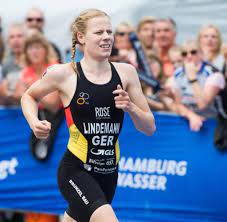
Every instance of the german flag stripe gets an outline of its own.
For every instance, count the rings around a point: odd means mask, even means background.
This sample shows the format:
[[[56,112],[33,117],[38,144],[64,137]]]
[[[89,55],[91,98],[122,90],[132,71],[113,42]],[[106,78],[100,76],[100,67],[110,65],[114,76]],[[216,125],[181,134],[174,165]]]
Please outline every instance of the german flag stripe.
[[[67,107],[65,110],[65,114],[68,127],[69,129],[71,125],[74,124],[71,111],[70,108],[71,107]]]

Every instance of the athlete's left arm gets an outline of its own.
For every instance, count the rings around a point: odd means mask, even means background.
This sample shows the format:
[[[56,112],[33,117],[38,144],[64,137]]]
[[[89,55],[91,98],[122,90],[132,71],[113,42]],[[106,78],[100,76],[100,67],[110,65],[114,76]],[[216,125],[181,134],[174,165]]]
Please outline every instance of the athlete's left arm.
[[[124,68],[126,84],[126,90],[122,89],[119,84],[117,90],[114,91],[114,94],[118,94],[119,95],[115,97],[115,103],[117,108],[120,108],[129,113],[129,114],[133,121],[136,128],[147,135],[152,135],[156,128],[155,123],[154,117],[149,107],[146,99],[142,91],[142,90],[138,76],[138,75],[134,67],[130,65],[128,65],[124,67]]]

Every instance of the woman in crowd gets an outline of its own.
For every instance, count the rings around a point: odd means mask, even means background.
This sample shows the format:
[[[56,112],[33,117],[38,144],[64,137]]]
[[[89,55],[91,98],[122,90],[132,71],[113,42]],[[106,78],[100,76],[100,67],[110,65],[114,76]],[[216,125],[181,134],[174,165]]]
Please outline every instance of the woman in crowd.
[[[176,111],[181,115],[185,116],[189,121],[190,127],[193,131],[199,131],[203,124],[204,118],[208,117],[212,117],[216,116],[217,112],[214,106],[214,100],[216,96],[225,85],[224,76],[219,72],[212,66],[203,61],[202,57],[202,53],[198,44],[196,41],[186,41],[182,47],[182,55],[184,58],[184,62],[183,66],[179,68],[175,71],[174,78],[173,87],[176,98],[178,98],[177,110]]]
[[[130,33],[134,31],[132,26],[124,21],[117,26],[114,37],[115,39],[110,60],[111,61],[125,62],[131,64],[132,64],[136,69],[138,65],[137,62],[137,57],[135,52],[130,41],[129,37]]]
[[[225,67],[225,59],[221,52],[222,39],[221,34],[219,30],[216,26],[212,25],[206,25],[200,29],[198,37],[199,46],[202,52],[202,56],[203,60],[210,63],[211,64],[221,72],[223,72]]]
[[[20,80],[18,83],[17,90],[14,97],[20,98],[25,91],[35,82],[39,80],[45,70],[51,65],[56,64],[57,58],[53,53],[52,49],[50,45],[47,41],[42,34],[37,33],[33,35],[29,35],[25,41],[23,51],[23,55],[22,59],[24,64],[24,68],[21,72]],[[42,106],[54,113],[58,110],[60,101],[57,93],[55,92],[45,97],[41,102]]]

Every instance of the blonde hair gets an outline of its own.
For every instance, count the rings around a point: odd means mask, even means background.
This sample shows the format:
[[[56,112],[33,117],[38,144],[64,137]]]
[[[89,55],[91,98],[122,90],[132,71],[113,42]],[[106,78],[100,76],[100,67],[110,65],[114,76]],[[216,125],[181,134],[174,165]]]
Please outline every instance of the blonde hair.
[[[147,17],[143,17],[139,22],[137,26],[137,32],[139,32],[145,24],[149,23],[154,24],[156,20],[155,17],[151,16],[145,16]]]
[[[23,55],[22,60],[24,63],[24,64],[28,66],[31,65],[31,62],[28,56],[27,51],[28,47],[35,43],[38,43],[42,45],[46,52],[46,55],[45,60],[46,64],[53,63],[57,61],[57,57],[52,47],[49,43],[44,37],[42,34],[37,34],[39,33],[32,35],[26,38],[24,44],[23,51]]]
[[[87,33],[86,32],[87,26],[88,21],[93,18],[98,17],[109,17],[108,14],[103,11],[96,9],[89,9],[80,13],[78,17],[75,19],[71,26],[72,38],[71,59],[71,63],[72,67],[77,74],[78,72],[74,61],[76,50],[76,44],[81,44],[78,39],[77,37],[77,33],[80,32],[83,34]]]
[[[134,29],[132,25],[128,22],[122,21],[124,22],[119,23],[116,28],[115,31],[116,32],[118,32],[118,29],[123,26],[123,27],[130,28],[128,29],[133,30]]]
[[[185,48],[185,47],[189,46],[187,45],[191,46],[192,45],[196,47],[196,49],[200,50],[201,51],[200,45],[199,45],[198,41],[194,40],[185,40],[187,41],[183,42],[182,47],[181,47],[183,51]]]
[[[201,27],[201,28],[198,35],[198,43],[200,46],[201,49],[201,45],[200,44],[202,43],[200,43],[203,32],[210,28],[215,30],[217,34],[218,40],[217,50],[216,53],[218,54],[220,52],[222,43],[222,39],[220,30],[215,26],[211,24],[208,24],[208,25]]]

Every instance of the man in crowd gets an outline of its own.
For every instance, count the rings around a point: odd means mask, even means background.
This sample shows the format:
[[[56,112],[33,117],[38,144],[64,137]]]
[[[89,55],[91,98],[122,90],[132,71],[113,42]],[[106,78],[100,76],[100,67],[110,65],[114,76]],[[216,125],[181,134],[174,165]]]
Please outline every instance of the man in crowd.
[[[155,27],[155,18],[153,17],[144,17],[138,24],[137,28],[137,32],[139,39],[142,44],[144,50],[147,55],[149,55],[153,53],[153,48]]]
[[[157,51],[158,56],[162,62],[164,75],[167,77],[169,77],[173,75],[174,68],[169,58],[169,54],[168,53],[170,48],[175,45],[176,31],[176,25],[174,21],[172,19],[168,18],[169,19],[162,19],[156,20],[155,25],[155,47]]]
[[[5,59],[3,61],[2,69],[3,77],[6,78],[6,77],[9,73],[16,72],[20,70],[21,70],[21,62],[20,60],[23,49],[23,45],[25,38],[25,31],[23,26],[24,25],[15,23],[16,24],[12,24],[9,28],[8,35],[7,39],[8,39],[7,43],[8,43],[9,50],[6,55]]]
[[[37,29],[39,32],[44,33],[44,29],[45,21],[44,14],[40,9],[36,8],[32,8],[28,10],[25,20],[25,24],[27,29]],[[52,44],[53,49],[55,52],[58,59],[59,64],[60,63],[62,59],[61,57],[61,53],[59,49],[54,43],[50,42],[51,46]]]

